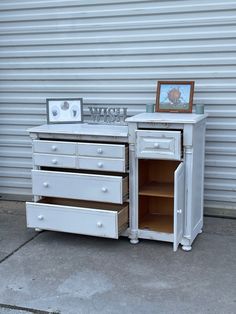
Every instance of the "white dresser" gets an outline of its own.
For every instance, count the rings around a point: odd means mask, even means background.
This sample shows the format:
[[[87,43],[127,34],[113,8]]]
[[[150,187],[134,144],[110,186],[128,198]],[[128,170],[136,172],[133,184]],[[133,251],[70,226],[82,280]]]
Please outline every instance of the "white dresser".
[[[174,251],[178,250],[177,249],[180,242],[183,246],[183,250],[191,250],[191,245],[197,234],[201,232],[203,224],[203,191],[204,169],[205,127],[206,115],[171,113],[143,113],[127,119],[129,130],[130,190],[130,235],[131,243],[137,243],[139,238],[172,242]]]
[[[33,155],[32,186],[34,201],[26,203],[27,219],[27,226],[39,230],[51,230],[114,238],[118,238],[121,232],[126,231],[128,224],[128,126],[92,125],[84,124],[43,125],[29,130],[32,139]]]
[[[39,230],[52,230],[113,238],[118,238],[120,234],[128,235],[132,243],[138,243],[139,238],[172,242],[174,251],[176,251],[180,242],[185,250],[191,250],[191,245],[197,234],[201,232],[203,221],[203,188],[204,166],[205,128],[206,115],[165,113],[143,113],[127,119],[128,126],[96,125],[84,124],[45,125],[30,129],[30,135],[33,141],[33,155],[32,188],[35,202],[27,202],[27,226]]]

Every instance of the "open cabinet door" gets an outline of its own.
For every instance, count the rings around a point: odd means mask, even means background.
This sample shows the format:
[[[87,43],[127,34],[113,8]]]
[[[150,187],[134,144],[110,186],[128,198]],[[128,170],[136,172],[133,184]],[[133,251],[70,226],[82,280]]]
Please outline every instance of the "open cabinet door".
[[[175,172],[174,179],[174,239],[173,250],[176,251],[180,242],[182,238],[183,232],[183,219],[184,209],[185,201],[184,203],[185,185],[184,165],[183,161],[178,167]]]

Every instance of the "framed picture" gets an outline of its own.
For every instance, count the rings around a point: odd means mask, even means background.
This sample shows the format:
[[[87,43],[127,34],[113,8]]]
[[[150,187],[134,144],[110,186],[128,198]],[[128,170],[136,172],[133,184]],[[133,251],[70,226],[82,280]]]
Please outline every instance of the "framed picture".
[[[194,89],[194,81],[158,81],[157,89],[156,106],[156,111],[163,112],[185,112],[189,113],[192,112],[193,99]]]
[[[78,123],[82,122],[82,116],[83,118],[82,109],[82,98],[73,99],[69,99],[65,98],[67,99],[47,99],[47,123],[49,124],[70,123]]]

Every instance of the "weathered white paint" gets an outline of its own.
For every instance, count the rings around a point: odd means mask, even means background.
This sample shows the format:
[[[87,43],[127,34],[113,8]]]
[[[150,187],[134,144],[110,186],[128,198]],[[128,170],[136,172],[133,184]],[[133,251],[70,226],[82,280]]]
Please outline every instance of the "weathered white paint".
[[[167,241],[173,242],[173,249],[176,251],[180,242],[183,246],[183,250],[191,250],[191,245],[198,233],[201,232],[203,224],[203,186],[204,164],[204,156],[205,142],[198,139],[205,138],[205,124],[207,115],[188,114],[156,113],[143,113],[127,119],[129,130],[130,164],[137,166],[130,172],[129,181],[130,207],[130,216],[131,226],[130,235],[131,243],[137,243],[139,238]],[[139,207],[139,196],[138,185],[139,171],[143,171],[137,167],[139,158],[149,159],[149,156],[136,155],[133,153],[140,144],[138,142],[143,138],[136,135],[138,129],[145,134],[149,132],[150,126],[152,127],[152,134],[158,133],[155,129],[163,128],[163,134],[167,131],[167,137],[169,130],[182,129],[183,137],[183,142],[180,144],[181,138],[177,137],[179,142],[179,146],[183,146],[183,160],[174,172],[174,202],[173,233],[150,230],[143,229],[139,227],[139,217],[138,213]],[[157,151],[156,156],[156,160],[169,160],[168,156],[160,156]],[[154,153],[150,157],[154,160]],[[159,139],[159,135],[157,135],[157,142]],[[175,155],[172,159],[175,160]]]
[[[185,202],[185,193],[186,189],[185,182],[185,164],[181,163],[176,170],[174,174],[174,233],[173,250],[176,251],[178,247],[182,240],[184,229],[184,216],[186,215]]]
[[[139,130],[136,132],[137,140],[136,154],[138,158],[161,159],[168,159],[181,160],[181,131],[152,131],[148,130],[148,131]]]
[[[32,128],[30,134],[33,141],[33,155],[32,188],[34,196],[34,203],[28,202],[26,206],[27,226],[33,228],[37,231],[44,230],[53,230],[114,238],[118,238],[119,234],[128,228],[128,203],[123,203],[128,197],[128,145],[119,141],[128,142],[128,126],[117,127],[105,126],[98,128],[94,133],[94,126],[84,124],[79,127],[64,125],[48,125]],[[82,136],[89,136],[93,142],[82,142],[78,141],[81,130]],[[71,135],[77,138],[71,141],[68,131],[75,130]],[[47,138],[51,136],[52,140],[45,140],[43,136]],[[105,142],[100,142],[101,138],[106,138]],[[103,170],[110,170],[109,174]]]
[[[32,170],[32,184],[33,188],[32,191],[34,195],[54,196],[75,199],[89,200],[122,204],[124,198],[129,191],[123,187],[127,185],[128,177],[93,174],[77,173],[71,173],[55,171]]]
[[[31,228],[39,228],[39,229],[59,231],[75,233],[97,236],[112,238],[118,238],[121,231],[120,228],[119,229],[121,216],[125,214],[121,212],[125,212],[126,220],[126,227],[128,222],[128,208],[127,203],[119,214],[119,204],[116,211],[112,205],[110,210],[97,209],[94,203],[95,208],[82,206],[70,206],[28,202],[26,206],[27,220],[27,226]],[[91,202],[90,206],[92,206]]]

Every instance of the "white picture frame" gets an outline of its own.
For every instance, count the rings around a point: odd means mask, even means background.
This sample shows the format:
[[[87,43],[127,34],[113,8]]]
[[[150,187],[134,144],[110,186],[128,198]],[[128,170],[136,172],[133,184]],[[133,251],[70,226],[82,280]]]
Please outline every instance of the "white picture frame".
[[[50,124],[74,123],[81,123],[83,119],[83,103],[82,98],[64,98],[62,99],[48,99],[46,100],[47,108],[47,123]]]

